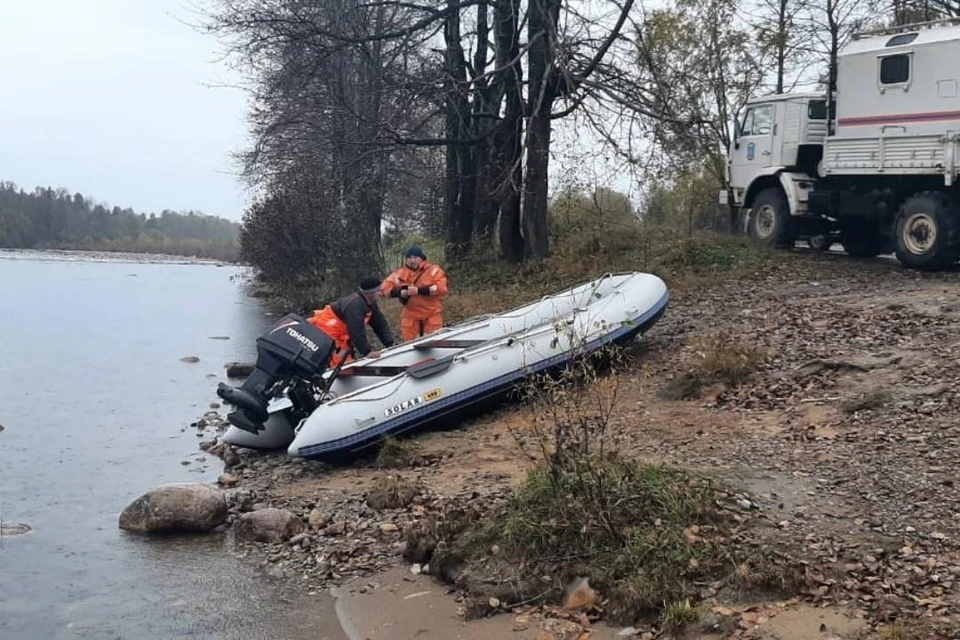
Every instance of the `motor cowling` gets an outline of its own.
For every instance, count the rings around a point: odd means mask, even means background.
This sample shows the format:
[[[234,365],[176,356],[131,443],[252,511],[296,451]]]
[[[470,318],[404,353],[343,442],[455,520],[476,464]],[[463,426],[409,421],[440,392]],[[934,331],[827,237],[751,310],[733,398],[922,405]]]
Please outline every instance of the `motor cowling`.
[[[218,385],[217,394],[224,402],[238,409],[228,415],[229,422],[236,427],[255,434],[262,430],[268,417],[268,391],[279,379],[294,376],[310,380],[325,371],[336,348],[336,344],[329,336],[312,325],[302,316],[290,312],[257,340],[257,359],[254,370],[239,388],[222,383]]]

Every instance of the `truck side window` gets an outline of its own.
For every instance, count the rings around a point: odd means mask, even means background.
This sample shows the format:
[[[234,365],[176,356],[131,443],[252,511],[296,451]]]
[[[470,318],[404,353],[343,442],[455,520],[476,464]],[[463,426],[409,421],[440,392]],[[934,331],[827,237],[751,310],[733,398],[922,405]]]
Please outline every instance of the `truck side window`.
[[[907,82],[909,80],[910,66],[910,57],[906,54],[900,54],[880,58],[880,80],[881,84],[898,84]]]
[[[753,135],[765,135],[771,132],[773,121],[773,105],[764,105],[755,109],[751,133]]]
[[[826,100],[811,100],[808,104],[808,119],[813,120],[823,120],[827,119],[827,115]]]
[[[914,41],[918,37],[918,33],[909,33],[905,34],[899,34],[894,36],[889,39],[885,46],[889,47],[908,44]]]

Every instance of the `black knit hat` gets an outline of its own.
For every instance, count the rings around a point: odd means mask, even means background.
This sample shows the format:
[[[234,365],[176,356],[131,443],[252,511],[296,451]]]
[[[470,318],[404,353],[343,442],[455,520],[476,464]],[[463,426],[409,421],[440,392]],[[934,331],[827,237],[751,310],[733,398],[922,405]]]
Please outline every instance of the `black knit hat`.
[[[422,259],[426,259],[426,256],[424,252],[421,247],[417,245],[412,245],[406,252],[405,257],[410,257],[412,256],[419,257]]]
[[[365,293],[371,293],[377,291],[381,285],[381,280],[378,278],[370,276],[365,278],[360,282],[359,287],[360,292]]]

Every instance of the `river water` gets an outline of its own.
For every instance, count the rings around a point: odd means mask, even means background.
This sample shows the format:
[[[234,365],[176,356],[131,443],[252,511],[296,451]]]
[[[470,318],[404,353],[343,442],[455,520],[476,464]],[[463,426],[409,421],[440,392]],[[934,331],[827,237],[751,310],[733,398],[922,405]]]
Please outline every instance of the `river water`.
[[[244,638],[341,638],[328,595],[296,594],[228,554],[229,536],[216,534],[160,538],[127,534],[116,525],[120,511],[144,492],[166,482],[213,482],[223,468],[222,461],[199,451],[196,430],[188,427],[218,400],[214,391],[228,361],[255,359],[255,338],[274,320],[230,278],[240,270],[219,265],[83,254],[0,251],[0,518],[5,529],[16,523],[32,526],[30,534],[0,537],[0,636],[3,640],[81,638]],[[193,355],[198,363],[180,361]]]

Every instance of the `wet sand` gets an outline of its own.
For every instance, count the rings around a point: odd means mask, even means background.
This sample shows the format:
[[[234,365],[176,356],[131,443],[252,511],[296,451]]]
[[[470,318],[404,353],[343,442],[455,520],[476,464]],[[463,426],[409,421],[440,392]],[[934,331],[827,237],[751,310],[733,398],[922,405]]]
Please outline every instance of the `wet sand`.
[[[486,640],[535,640],[544,637],[544,632],[532,618],[527,625],[517,623],[517,617],[510,613],[467,621],[458,613],[458,603],[453,593],[445,586],[426,575],[414,575],[405,567],[398,567],[365,580],[355,580],[332,590],[336,600],[336,611],[348,640],[407,640],[413,638],[424,640],[463,640],[479,638]],[[611,627],[602,622],[592,628],[591,640],[614,640],[621,627]]]

